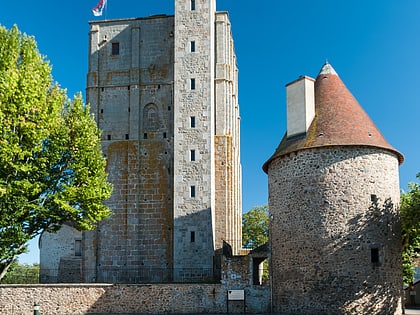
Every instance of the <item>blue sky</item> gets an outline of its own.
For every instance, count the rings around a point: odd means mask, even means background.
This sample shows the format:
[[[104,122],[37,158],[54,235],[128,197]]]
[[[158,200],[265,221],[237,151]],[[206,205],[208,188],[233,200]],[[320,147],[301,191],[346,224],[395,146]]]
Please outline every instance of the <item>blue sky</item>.
[[[241,152],[243,171],[243,210],[247,212],[252,206],[267,204],[267,176],[261,169],[262,164],[271,156],[286,130],[285,101],[285,85],[303,75],[315,77],[327,59],[391,145],[404,154],[405,161],[400,168],[401,188],[406,190],[408,182],[416,181],[415,175],[419,172],[420,138],[419,134],[420,100],[420,0],[354,0],[350,1],[320,0],[281,1],[217,0],[217,10],[228,11],[231,19],[239,70],[239,99],[241,114]],[[15,23],[25,33],[35,36],[40,52],[48,57],[53,67],[53,77],[72,96],[79,91],[84,92],[86,79],[88,46],[88,21],[98,19],[90,13],[98,0],[89,0],[65,2],[48,0],[38,1],[4,1],[0,6],[0,24],[9,28]],[[173,0],[108,0],[106,19],[140,17],[156,14],[173,14]],[[22,258],[21,262],[32,262],[37,260],[36,246],[31,245],[31,253]]]

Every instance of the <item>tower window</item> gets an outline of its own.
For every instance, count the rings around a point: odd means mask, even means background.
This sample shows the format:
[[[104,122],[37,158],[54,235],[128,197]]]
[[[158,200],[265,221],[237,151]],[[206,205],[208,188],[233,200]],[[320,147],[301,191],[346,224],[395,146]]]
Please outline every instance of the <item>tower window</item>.
[[[129,140],[129,134],[125,134],[125,139],[128,140]]]
[[[191,116],[190,119],[190,126],[191,128],[195,128],[196,126],[196,121],[195,116]]]
[[[196,154],[195,150],[191,150],[190,153],[190,159],[191,161],[195,161],[196,160],[196,156],[195,152]]]
[[[193,77],[190,81],[190,88],[191,90],[195,90],[196,88],[196,81]]]
[[[119,55],[120,51],[119,43],[118,42],[114,42],[113,44],[112,42],[112,55]]]
[[[190,239],[191,243],[194,243],[195,241],[195,231],[191,231],[190,235]]]
[[[190,50],[191,52],[195,52],[196,50],[196,48],[195,41],[191,41],[190,44]]]
[[[80,240],[75,240],[74,246],[75,256],[82,256],[82,241]]]
[[[107,135],[107,139],[110,140],[111,140],[111,135]]]
[[[193,12],[196,8],[196,1],[195,0],[191,0],[190,7]]]
[[[195,198],[196,196],[196,188],[193,184],[190,188],[190,196],[191,198]]]
[[[167,138],[167,133],[165,132],[163,132],[163,138]]]
[[[147,139],[148,137],[147,133],[145,133],[144,132],[143,139]]]
[[[376,248],[371,248],[371,263],[374,264],[379,264],[380,262],[379,248],[378,248],[374,247]]]

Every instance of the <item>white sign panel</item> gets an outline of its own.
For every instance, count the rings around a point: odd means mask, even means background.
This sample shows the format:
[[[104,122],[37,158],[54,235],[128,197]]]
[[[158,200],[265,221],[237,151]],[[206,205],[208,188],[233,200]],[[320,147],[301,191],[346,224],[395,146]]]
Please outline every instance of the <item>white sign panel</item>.
[[[234,300],[238,301],[245,300],[245,297],[244,290],[229,290],[228,293],[228,300]]]

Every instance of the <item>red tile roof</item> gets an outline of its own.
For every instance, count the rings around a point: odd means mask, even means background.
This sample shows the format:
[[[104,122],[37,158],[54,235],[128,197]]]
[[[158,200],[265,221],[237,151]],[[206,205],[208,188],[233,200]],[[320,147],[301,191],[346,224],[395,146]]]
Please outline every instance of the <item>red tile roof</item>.
[[[387,142],[381,133],[344,84],[330,64],[326,63],[321,70],[316,79],[315,84],[315,117],[307,133],[299,137],[287,138],[287,132],[273,155],[263,166],[263,170],[267,172],[269,163],[273,160],[289,153],[311,148],[333,146],[369,146],[376,147],[388,150],[397,155],[400,165],[403,161],[405,157],[400,153]]]

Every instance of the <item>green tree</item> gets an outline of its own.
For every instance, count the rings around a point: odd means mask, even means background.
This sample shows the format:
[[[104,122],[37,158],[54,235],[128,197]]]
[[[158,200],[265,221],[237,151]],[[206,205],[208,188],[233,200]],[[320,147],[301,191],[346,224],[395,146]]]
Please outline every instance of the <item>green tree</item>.
[[[4,277],[7,271],[18,255],[26,251],[27,242],[44,231],[57,231],[64,222],[72,222],[80,230],[93,228],[96,222],[110,215],[110,211],[102,202],[109,197],[112,190],[105,171],[106,162],[102,155],[100,144],[100,133],[88,107],[83,104],[81,95],[77,95],[73,101],[67,99],[66,92],[53,82],[49,63],[38,51],[35,40],[31,37],[21,33],[15,25],[10,31],[0,25],[0,280]]]
[[[420,189],[418,183],[409,183],[409,191],[401,193],[401,215],[402,231],[403,249],[402,253],[403,265],[403,280],[406,285],[408,285],[413,282],[414,272],[414,259],[418,256],[420,249]],[[420,178],[420,173],[416,175],[419,180]]]
[[[255,206],[247,212],[243,214],[242,219],[242,240],[244,248],[255,248],[264,244],[268,242],[269,227],[268,212],[268,205],[264,205],[262,206]]]
[[[2,284],[34,284],[39,283],[40,269],[39,264],[21,264],[17,261],[14,261],[12,265],[9,269],[7,274],[5,276],[1,281]]]

